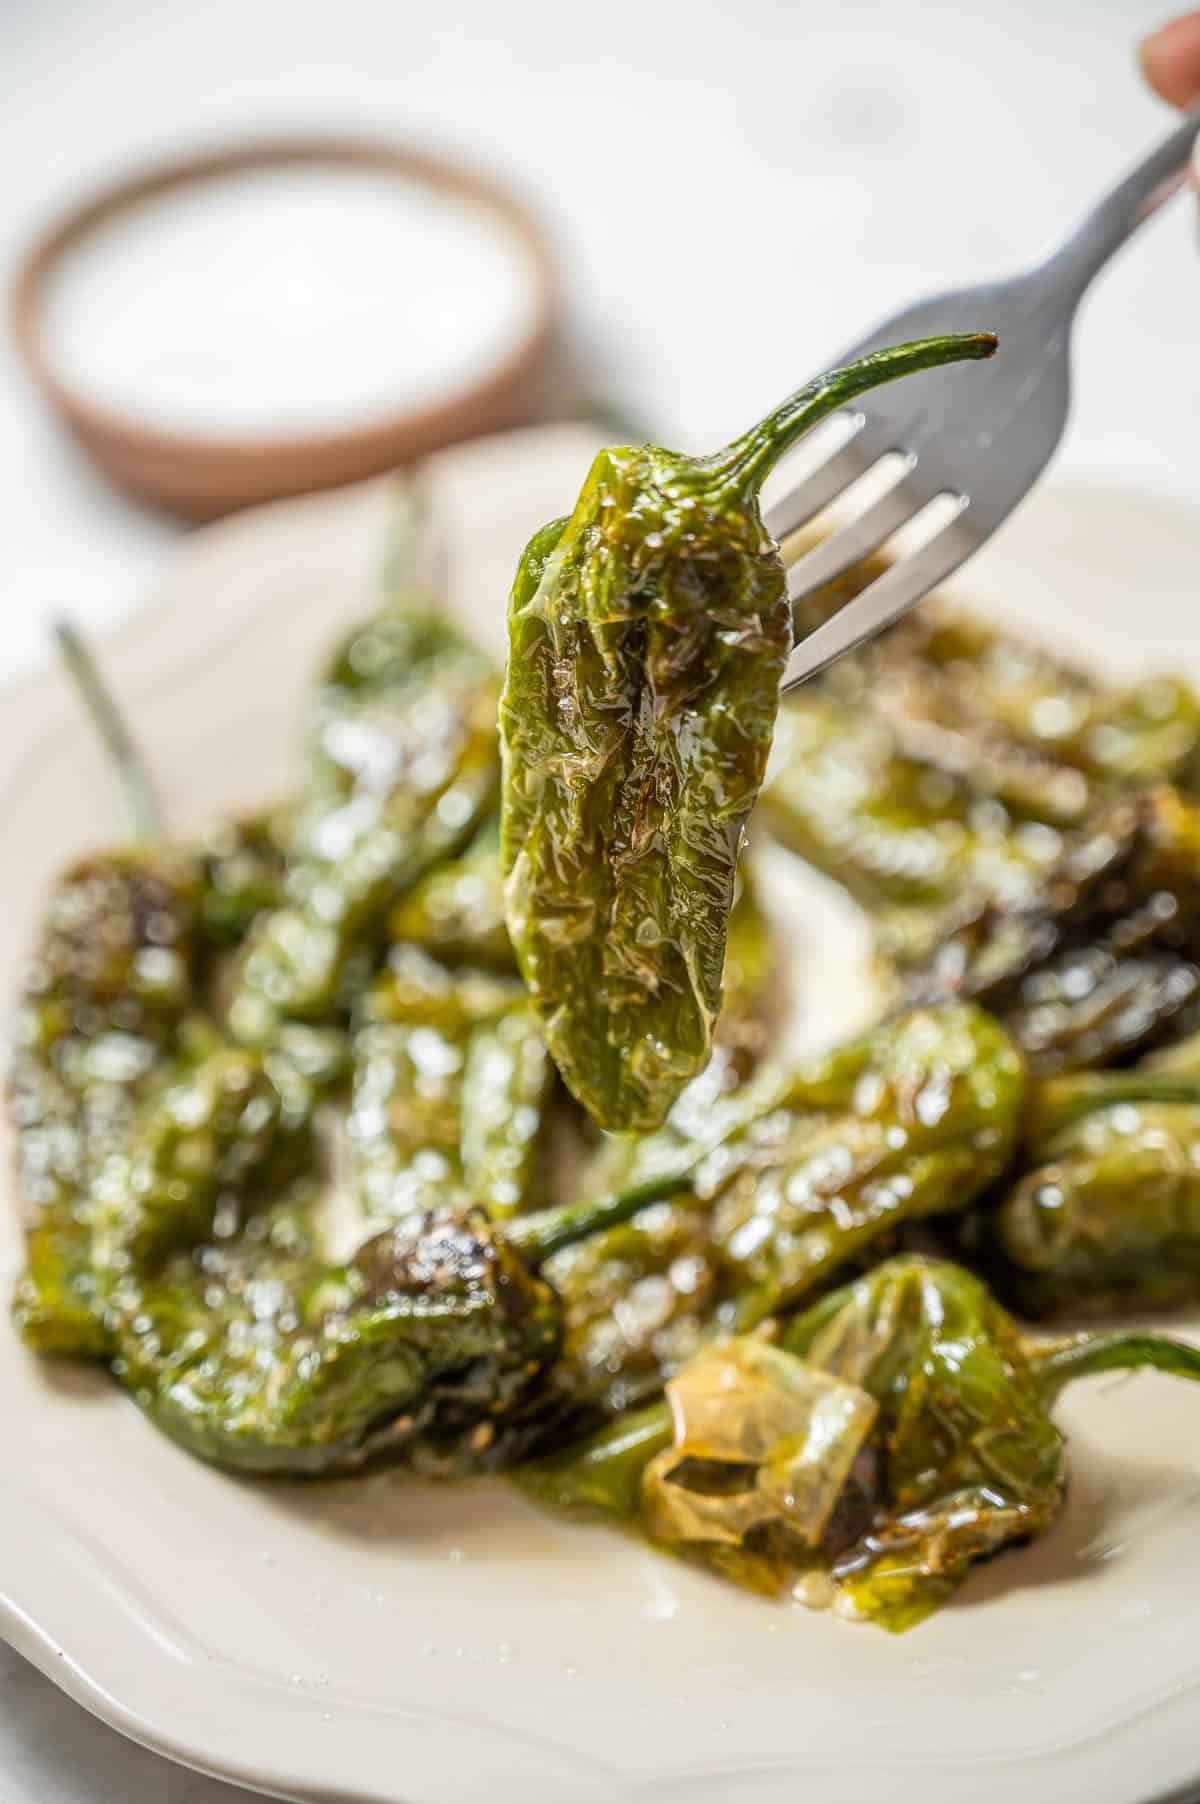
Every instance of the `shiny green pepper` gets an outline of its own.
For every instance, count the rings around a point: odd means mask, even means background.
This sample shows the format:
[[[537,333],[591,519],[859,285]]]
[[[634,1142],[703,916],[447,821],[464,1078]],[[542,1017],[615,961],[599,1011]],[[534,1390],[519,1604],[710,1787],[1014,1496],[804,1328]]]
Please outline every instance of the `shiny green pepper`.
[[[921,1000],[953,994],[972,996],[1004,1019],[1037,1074],[1115,1063],[1186,1032],[1200,1009],[1200,804],[1166,785],[1114,798],[1072,841],[1035,896],[1008,909],[987,903],[969,907],[926,964],[911,973],[910,993]]]
[[[353,1045],[354,1077],[348,1132],[360,1201],[369,1216],[396,1220],[412,1210],[455,1201],[474,1204],[496,1219],[529,1207],[540,1198],[544,1176],[546,1131],[554,1074],[537,1021],[519,980],[464,968],[449,970],[413,947],[399,946],[363,1001]]]
[[[711,1054],[737,860],[747,817],[762,783],[792,633],[783,564],[762,523],[757,494],[768,471],[809,426],[865,389],[924,367],[992,353],[994,340],[984,335],[900,346],[818,379],[715,457],[696,460],[644,445],[600,452],[570,517],[537,533],[519,567],[510,602],[508,673],[500,711],[504,775],[502,837],[509,928],[520,965],[567,1086],[601,1126],[617,1131],[652,1130]]]
[[[203,888],[198,862],[175,850],[147,848],[93,857],[73,867],[53,887],[43,914],[39,944],[26,970],[15,1026],[7,1105],[15,1133],[17,1189],[25,1211],[27,1266],[16,1287],[13,1315],[23,1336],[37,1351],[101,1357],[109,1344],[97,1307],[91,1257],[92,1180],[104,1159],[127,1135],[137,1100],[152,1082],[186,1015],[196,1006]]]
[[[544,1270],[563,1300],[566,1358],[555,1376],[560,1388],[592,1406],[620,1409],[652,1389],[696,1346],[716,1332],[738,1331],[809,1298],[854,1266],[879,1257],[907,1224],[962,1211],[1005,1169],[1016,1143],[1024,1094],[1023,1062],[1002,1027],[972,1005],[913,1011],[785,1077],[767,1076],[713,1123],[724,1136],[704,1152],[692,1146],[677,1193],[548,1261]],[[665,1166],[650,1166],[641,1177],[664,1176]]]
[[[915,1626],[949,1599],[975,1562],[1046,1531],[1061,1509],[1066,1483],[1065,1445],[1049,1414],[1062,1386],[1079,1376],[1144,1366],[1200,1380],[1200,1350],[1157,1334],[1109,1332],[1048,1339],[1027,1336],[974,1275],[953,1264],[911,1256],[889,1260],[779,1325],[774,1346],[739,1339],[708,1348],[673,1399],[617,1419],[582,1442],[529,1465],[518,1476],[528,1492],[546,1503],[640,1517],[658,1539],[754,1589],[777,1591],[799,1578],[805,1597],[819,1596],[813,1577],[845,1611],[898,1632]]]

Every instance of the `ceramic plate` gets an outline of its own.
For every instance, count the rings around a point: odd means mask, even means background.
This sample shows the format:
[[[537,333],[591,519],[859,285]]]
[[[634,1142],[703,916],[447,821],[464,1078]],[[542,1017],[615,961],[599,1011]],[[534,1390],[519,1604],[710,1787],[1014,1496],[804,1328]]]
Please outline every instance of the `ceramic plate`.
[[[137,1740],[202,1770],[292,1799],[345,1804],[786,1804],[919,1796],[923,1804],[1010,1804],[1014,1794],[1064,1804],[1145,1804],[1199,1775],[1195,1549],[1200,1528],[1200,1395],[1155,1375],[1077,1385],[1063,1407],[1075,1479],[1066,1513],[1045,1541],[976,1572],[954,1605],[904,1639],[742,1595],[599,1526],[549,1519],[500,1483],[431,1489],[392,1473],[333,1484],[254,1484],[204,1468],[155,1433],[100,1373],[37,1364],[0,1325],[0,1631],[83,1704]],[[156,608],[101,648],[181,826],[287,786],[301,689],[325,643],[366,606],[387,502],[373,486],[244,516],[189,540]],[[1049,484],[971,570],[967,595],[1113,669],[1200,667],[1196,604],[1200,517],[1168,502]],[[112,789],[60,677],[51,671],[11,690],[0,712],[0,787],[6,878],[0,897],[0,989],[9,994],[43,887],[61,861],[115,834]],[[527,533],[572,497],[593,442],[586,432],[560,428],[459,449],[436,463],[435,484],[457,554],[449,586],[456,611],[496,645],[511,567]],[[795,945],[797,1023],[806,1038],[830,1038],[870,1009],[863,928],[826,887],[776,858],[770,896]],[[19,1260],[12,1209],[1,1217],[5,1275]]]

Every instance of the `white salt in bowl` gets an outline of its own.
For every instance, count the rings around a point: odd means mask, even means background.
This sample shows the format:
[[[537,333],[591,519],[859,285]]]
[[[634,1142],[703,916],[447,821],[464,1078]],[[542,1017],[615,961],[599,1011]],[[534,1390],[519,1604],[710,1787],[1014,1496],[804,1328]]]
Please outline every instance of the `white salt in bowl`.
[[[537,220],[506,191],[467,168],[395,145],[343,139],[297,139],[233,147],[154,167],[94,196],[51,227],[32,248],[18,273],[11,304],[15,338],[28,368],[59,415],[110,477],[140,498],[194,518],[359,480],[460,440],[532,420],[542,408],[553,365],[559,301],[552,254]]]

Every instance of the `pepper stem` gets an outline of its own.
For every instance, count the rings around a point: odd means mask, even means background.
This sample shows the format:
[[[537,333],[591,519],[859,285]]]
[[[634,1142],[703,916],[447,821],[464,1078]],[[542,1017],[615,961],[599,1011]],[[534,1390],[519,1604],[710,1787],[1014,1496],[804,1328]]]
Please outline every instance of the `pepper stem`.
[[[68,618],[56,620],[52,628],[59,650],[81,702],[112,765],[134,839],[153,840],[162,836],[162,820],[145,762],[112,693],[78,630]]]
[[[445,546],[443,536],[431,527],[431,512],[426,492],[419,480],[406,473],[392,483],[392,505],[386,529],[379,581],[383,609],[402,608],[417,599],[435,595],[444,587]]]
[[[1120,1330],[1102,1334],[1084,1334],[1067,1340],[1034,1346],[1029,1361],[1048,1403],[1054,1399],[1066,1384],[1078,1378],[1109,1371],[1149,1367],[1167,1373],[1200,1380],[1200,1349],[1162,1334]]]
[[[503,1228],[504,1237],[535,1267],[555,1252],[605,1229],[622,1223],[650,1204],[670,1198],[686,1188],[691,1174],[687,1171],[654,1178],[611,1197],[553,1207],[507,1221]]]
[[[727,470],[729,477],[757,489],[773,466],[817,422],[867,390],[907,375],[959,361],[991,358],[998,346],[994,333],[942,335],[874,351],[844,367],[828,371],[795,392],[775,410],[720,452],[714,462]]]

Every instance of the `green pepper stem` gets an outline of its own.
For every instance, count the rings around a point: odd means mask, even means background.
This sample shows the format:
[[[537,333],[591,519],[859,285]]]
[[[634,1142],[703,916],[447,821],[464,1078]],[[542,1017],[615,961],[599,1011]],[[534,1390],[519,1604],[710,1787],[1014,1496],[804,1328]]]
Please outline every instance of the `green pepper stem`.
[[[85,642],[71,621],[62,617],[52,627],[61,654],[85,710],[112,765],[134,839],[155,840],[162,836],[162,822],[147,767],[119,708]]]
[[[1131,1070],[1114,1072],[1077,1072],[1045,1079],[1034,1085],[1026,1113],[1025,1134],[1034,1153],[1043,1151],[1056,1134],[1091,1113],[1126,1103],[1179,1103],[1200,1105],[1200,1075],[1164,1070]]]
[[[653,1458],[672,1444],[673,1432],[671,1409],[664,1398],[635,1411],[624,1413],[586,1437],[515,1471],[516,1483],[539,1501],[560,1507],[589,1507],[633,1517],[638,1509],[643,1473]]]
[[[973,334],[954,334],[910,342],[875,351],[844,367],[828,371],[795,392],[777,408],[718,454],[714,464],[727,470],[729,478],[757,489],[776,462],[817,422],[867,390],[907,375],[959,361],[990,358],[998,348],[995,334],[982,332]]]
[[[393,503],[386,531],[380,574],[380,592],[384,610],[410,605],[416,597],[434,594],[439,591],[444,548],[440,536],[432,530],[427,497],[419,481],[410,475],[401,475],[393,484]]]
[[[622,1223],[650,1204],[670,1198],[687,1187],[690,1171],[654,1178],[615,1196],[554,1207],[507,1221],[503,1228],[504,1237],[535,1267],[555,1252],[605,1229]]]
[[[1082,1335],[1059,1342],[1033,1346],[1030,1365],[1048,1402],[1053,1400],[1066,1384],[1075,1379],[1108,1371],[1150,1367],[1159,1371],[1200,1380],[1200,1349],[1162,1334],[1119,1330],[1114,1332]]]

